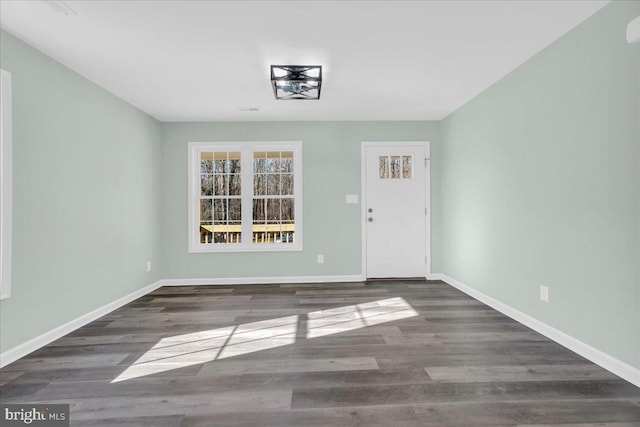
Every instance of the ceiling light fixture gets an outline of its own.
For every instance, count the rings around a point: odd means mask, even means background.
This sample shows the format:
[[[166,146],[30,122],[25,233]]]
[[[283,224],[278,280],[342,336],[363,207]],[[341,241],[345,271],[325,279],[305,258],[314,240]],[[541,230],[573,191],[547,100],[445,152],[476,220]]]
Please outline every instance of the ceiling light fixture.
[[[271,65],[271,81],[274,94],[276,99],[292,100],[297,99],[310,100],[318,100],[320,97],[320,93],[322,81],[322,66],[277,65]]]

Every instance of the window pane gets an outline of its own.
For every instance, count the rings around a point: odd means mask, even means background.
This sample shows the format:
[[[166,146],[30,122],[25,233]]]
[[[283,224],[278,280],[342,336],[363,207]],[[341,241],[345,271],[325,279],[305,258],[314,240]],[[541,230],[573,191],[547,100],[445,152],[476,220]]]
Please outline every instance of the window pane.
[[[253,236],[252,238],[254,243],[266,243],[266,225],[264,224],[254,224],[253,227]]]
[[[283,151],[285,152],[281,152],[281,172],[290,173],[294,172],[293,171],[293,152],[291,151]]]
[[[228,226],[228,231],[229,243],[241,243],[241,223],[239,222],[230,222]]]
[[[403,156],[402,159],[402,177],[406,179],[407,178],[411,178],[412,176],[412,156]]]
[[[254,173],[264,173],[266,170],[265,166],[266,160],[266,153],[264,152],[255,152],[254,155],[254,161],[253,165]]]
[[[400,169],[401,171],[400,162],[400,156],[391,156],[391,177],[392,179],[396,179],[400,178]]]
[[[280,199],[267,199],[267,222],[270,223],[278,222],[279,224],[280,218]]]
[[[254,189],[253,194],[256,195],[264,195],[266,190],[266,176],[262,174],[257,174],[255,175],[254,176]]]
[[[281,233],[278,229],[278,231],[273,231],[268,233],[269,242],[272,243],[281,243]]]
[[[253,218],[254,222],[259,222],[264,223],[265,219],[265,207],[266,199],[259,198],[261,199],[254,199],[253,202]]]
[[[283,226],[282,241],[282,243],[294,243],[295,238],[295,234],[293,230],[285,230],[285,226]],[[290,226],[293,227],[293,225]]]
[[[294,215],[295,210],[294,209],[294,198],[287,198],[285,199],[281,199],[281,218],[283,224],[288,223],[293,223],[295,218]]]
[[[221,225],[217,224],[213,226],[213,233],[214,243],[227,243],[228,241],[227,225],[225,224]]]
[[[215,152],[214,155],[215,172],[218,173],[224,173],[225,171],[225,165],[227,158],[227,153],[225,152]]]
[[[233,175],[229,175],[229,195],[234,195],[238,196],[241,195],[241,175],[237,174],[231,174]]]
[[[382,179],[388,179],[389,177],[389,165],[388,156],[379,156],[379,177]]]
[[[200,233],[200,243],[206,243],[204,244],[212,243],[213,241],[212,225],[210,224],[202,224],[201,222],[199,231]]]
[[[201,195],[204,196],[209,196],[213,195],[213,177],[210,175],[201,175]]]
[[[280,193],[280,175],[278,174],[268,174],[267,176],[266,174],[267,180],[267,195],[279,195]]]
[[[211,223],[212,217],[212,200],[208,199],[201,199],[200,202],[200,222],[203,223]]]
[[[281,190],[281,194],[286,195],[291,195],[293,194],[294,186],[293,188],[294,183],[293,174],[282,174],[281,177],[282,181],[281,184],[282,188]]]
[[[227,199],[215,199],[214,202],[214,222],[217,224],[226,222],[227,218]]]
[[[241,221],[241,199],[233,198],[229,199],[228,210],[228,218],[229,222]]]
[[[228,154],[228,161],[226,165],[226,172],[231,173],[241,173],[240,152],[231,152],[229,153]]]
[[[209,152],[202,152],[201,155],[201,174],[209,174],[213,173],[213,153]]]
[[[268,152],[267,155],[266,170],[268,173],[272,173],[279,172],[280,168],[280,152]]]
[[[215,195],[227,195],[227,176],[225,175],[216,175],[214,176],[215,188]]]

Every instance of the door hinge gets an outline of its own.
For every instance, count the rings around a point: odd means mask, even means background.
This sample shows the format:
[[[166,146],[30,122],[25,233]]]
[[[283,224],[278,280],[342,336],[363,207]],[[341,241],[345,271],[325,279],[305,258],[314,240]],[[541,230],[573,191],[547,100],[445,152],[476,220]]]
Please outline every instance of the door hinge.
[[[425,217],[428,213],[428,210],[429,209],[425,208]]]
[[[425,168],[427,166],[428,162],[429,159],[427,158],[425,158]]]
[[[425,264],[428,264],[428,258],[429,257],[425,256]]]

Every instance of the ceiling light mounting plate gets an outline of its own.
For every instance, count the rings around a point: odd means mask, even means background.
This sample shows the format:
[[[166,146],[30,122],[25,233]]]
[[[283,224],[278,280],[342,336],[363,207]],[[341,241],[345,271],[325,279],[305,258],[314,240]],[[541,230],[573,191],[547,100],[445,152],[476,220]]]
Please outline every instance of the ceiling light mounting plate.
[[[291,100],[319,100],[322,82],[322,66],[318,65],[271,65],[271,80],[273,92],[276,99]]]

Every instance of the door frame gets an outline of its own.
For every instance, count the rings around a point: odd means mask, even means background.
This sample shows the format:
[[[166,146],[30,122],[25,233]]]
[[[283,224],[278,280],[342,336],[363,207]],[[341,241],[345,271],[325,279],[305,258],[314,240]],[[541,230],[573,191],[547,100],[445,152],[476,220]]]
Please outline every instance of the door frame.
[[[425,229],[425,252],[426,256],[425,271],[425,279],[431,275],[431,222],[430,173],[431,169],[430,164],[430,141],[365,141],[361,142],[361,237],[361,273],[364,280],[368,279],[367,270],[367,229],[366,225],[367,209],[366,160],[366,150],[370,147],[393,147],[397,145],[412,146],[422,146],[425,150],[425,165],[426,169],[425,174],[425,202],[427,211],[425,217],[426,224]]]

